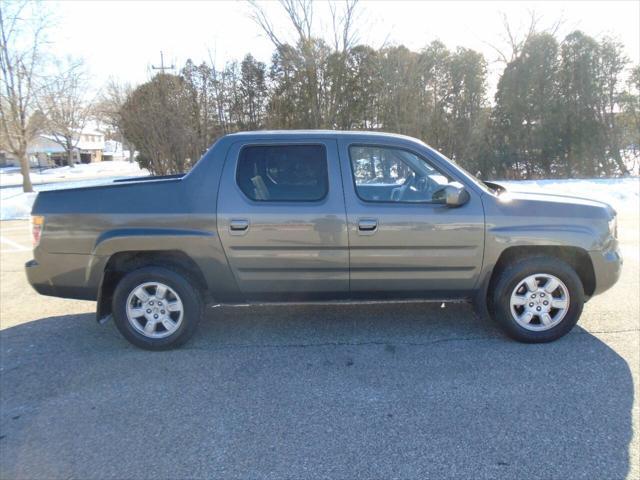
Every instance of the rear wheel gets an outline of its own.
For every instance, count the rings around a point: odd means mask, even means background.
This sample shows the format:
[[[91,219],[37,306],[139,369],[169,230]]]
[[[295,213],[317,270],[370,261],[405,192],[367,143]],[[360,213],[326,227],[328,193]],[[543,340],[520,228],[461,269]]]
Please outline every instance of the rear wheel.
[[[203,302],[196,284],[186,275],[164,267],[148,266],[131,272],[125,275],[118,284],[114,293],[112,309],[116,326],[125,338],[135,345],[144,349],[157,350],[167,349],[181,345],[191,337],[196,329],[203,311]]]
[[[513,338],[522,342],[535,343],[552,341],[566,334],[575,326],[582,312],[584,300],[583,285],[573,268],[561,260],[545,256],[536,256],[521,259],[509,265],[501,272],[489,293],[494,318],[506,333]]]

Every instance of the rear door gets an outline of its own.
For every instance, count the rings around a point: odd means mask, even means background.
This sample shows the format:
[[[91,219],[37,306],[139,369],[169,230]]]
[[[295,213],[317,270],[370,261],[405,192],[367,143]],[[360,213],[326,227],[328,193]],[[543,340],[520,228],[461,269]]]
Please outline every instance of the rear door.
[[[484,237],[484,213],[480,196],[467,187],[471,200],[459,208],[450,208],[443,204],[442,188],[456,179],[444,172],[421,152],[399,147],[390,141],[373,144],[352,143],[346,136],[340,143],[350,246],[350,286],[352,295],[379,298],[383,296],[411,298],[436,297],[440,298],[463,295],[474,288],[482,265]]]
[[[322,298],[343,298],[349,292],[348,243],[345,211],[336,140],[310,139],[304,141],[286,141],[268,140],[253,142],[238,142],[230,148],[223,170],[218,199],[218,230],[229,262],[241,290],[248,300],[310,300]]]

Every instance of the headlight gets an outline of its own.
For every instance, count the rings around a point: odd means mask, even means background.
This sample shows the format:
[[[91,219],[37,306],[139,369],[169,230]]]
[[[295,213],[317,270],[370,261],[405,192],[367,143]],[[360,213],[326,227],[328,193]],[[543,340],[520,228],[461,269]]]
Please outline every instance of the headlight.
[[[617,239],[618,235],[617,222],[617,216],[615,216],[608,222],[609,228],[610,235]]]
[[[30,218],[31,224],[32,238],[33,246],[34,248],[38,246],[40,242],[42,231],[44,227],[44,217],[42,216],[35,215]]]

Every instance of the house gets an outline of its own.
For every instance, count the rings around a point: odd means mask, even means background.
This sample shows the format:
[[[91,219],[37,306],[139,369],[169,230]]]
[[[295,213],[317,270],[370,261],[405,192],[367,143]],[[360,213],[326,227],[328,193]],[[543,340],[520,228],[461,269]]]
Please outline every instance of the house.
[[[0,150],[0,168],[12,167],[16,167],[19,166],[19,162],[14,157],[12,154],[4,150]]]
[[[64,147],[55,141],[52,135],[41,134],[29,144],[27,151],[30,156],[32,165],[44,166],[65,165],[68,163],[67,154]],[[79,134],[79,138],[74,138],[75,146],[73,153],[74,163],[90,163],[102,161],[102,157],[105,146],[104,134],[96,129],[86,128]]]
[[[102,154],[102,161],[117,161],[124,160],[129,158],[129,151],[123,149],[123,143],[113,140],[106,140],[104,143],[104,148]]]
[[[105,140],[105,136],[99,124],[88,124],[82,131],[78,137],[74,138],[75,147],[73,153],[74,163],[93,163],[98,162],[130,159],[130,150],[123,150],[123,143],[113,140]],[[48,167],[63,166],[68,164],[67,155],[64,147],[55,141],[53,136],[45,134],[39,134],[28,146],[27,151],[31,167],[47,168]],[[0,149],[0,167],[19,167],[19,160],[8,152]]]

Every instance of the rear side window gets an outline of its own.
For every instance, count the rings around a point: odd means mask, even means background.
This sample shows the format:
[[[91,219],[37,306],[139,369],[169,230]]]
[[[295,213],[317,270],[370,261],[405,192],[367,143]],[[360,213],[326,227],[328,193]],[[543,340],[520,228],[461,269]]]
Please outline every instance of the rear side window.
[[[247,197],[255,201],[317,201],[323,199],[328,191],[328,175],[326,153],[324,146],[320,145],[275,145],[273,146],[249,146],[242,148],[239,156],[236,177],[237,184]]]

